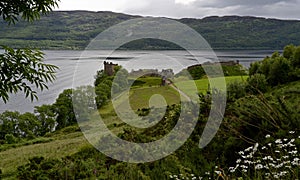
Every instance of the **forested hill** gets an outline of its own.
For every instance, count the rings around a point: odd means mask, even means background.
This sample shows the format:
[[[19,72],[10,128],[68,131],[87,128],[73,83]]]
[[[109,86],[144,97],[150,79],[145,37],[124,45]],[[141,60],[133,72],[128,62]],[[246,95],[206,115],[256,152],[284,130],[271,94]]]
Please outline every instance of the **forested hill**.
[[[135,18],[140,16],[135,16],[110,12],[69,11],[55,11],[37,21],[32,23],[18,22],[14,25],[7,25],[5,21],[0,21],[0,45],[8,45],[16,48],[25,47],[32,47],[44,49],[84,49],[91,39],[107,28],[120,22],[130,19]],[[177,20],[193,28],[201,34],[210,44],[215,49],[281,49],[288,44],[294,44],[298,45],[300,41],[300,21],[293,20],[281,20],[250,17],[229,16],[221,17],[212,16],[201,19],[194,19],[186,18]],[[176,49],[176,46],[159,41],[143,40],[129,44],[126,48],[135,49]]]

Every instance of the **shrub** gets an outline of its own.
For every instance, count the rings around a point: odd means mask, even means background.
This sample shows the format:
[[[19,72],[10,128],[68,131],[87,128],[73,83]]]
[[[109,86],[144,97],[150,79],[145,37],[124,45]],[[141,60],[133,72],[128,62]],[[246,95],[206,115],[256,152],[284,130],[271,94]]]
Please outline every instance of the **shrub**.
[[[13,144],[17,142],[17,139],[11,134],[7,134],[6,133],[5,138],[6,143],[11,144]]]
[[[231,83],[227,86],[228,99],[229,101],[233,101],[240,98],[244,97],[246,94],[246,84],[242,82],[235,81]]]
[[[269,88],[265,75],[261,74],[254,74],[254,75],[249,77],[247,80],[246,91],[252,94],[258,94],[259,92],[263,93],[267,92]]]

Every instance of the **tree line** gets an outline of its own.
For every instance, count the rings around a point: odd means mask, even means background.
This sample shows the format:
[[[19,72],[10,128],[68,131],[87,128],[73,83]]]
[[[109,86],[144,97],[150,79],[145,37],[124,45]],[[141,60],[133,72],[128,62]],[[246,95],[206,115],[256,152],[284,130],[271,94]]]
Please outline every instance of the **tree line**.
[[[18,112],[14,112],[6,111],[0,114],[0,143],[9,143],[9,144],[18,142],[21,138],[32,139],[36,137],[43,136],[47,134],[75,124],[77,124],[77,118],[89,118],[89,110],[101,108],[108,103],[111,97],[111,88],[114,93],[118,93],[127,88],[128,84],[127,77],[129,73],[118,65],[115,69],[115,73],[113,76],[109,76],[102,70],[98,71],[95,77],[95,87],[89,86],[82,86],[75,89],[66,89],[61,93],[58,96],[54,104],[48,105],[36,106],[33,113],[29,113],[29,112],[22,114]],[[88,108],[81,108],[84,106]],[[117,74],[118,72],[118,76],[114,76]]]

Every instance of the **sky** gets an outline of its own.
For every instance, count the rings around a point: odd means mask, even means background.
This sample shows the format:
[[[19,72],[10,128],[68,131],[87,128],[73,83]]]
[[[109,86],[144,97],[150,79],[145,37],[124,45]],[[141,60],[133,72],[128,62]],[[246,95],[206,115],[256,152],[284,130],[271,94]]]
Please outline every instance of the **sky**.
[[[61,0],[57,9],[58,10],[79,10],[102,11],[111,11],[134,15],[177,18],[182,18],[186,17],[195,18],[201,18],[209,16],[222,16],[229,15],[254,16],[282,19],[300,19],[300,0]]]

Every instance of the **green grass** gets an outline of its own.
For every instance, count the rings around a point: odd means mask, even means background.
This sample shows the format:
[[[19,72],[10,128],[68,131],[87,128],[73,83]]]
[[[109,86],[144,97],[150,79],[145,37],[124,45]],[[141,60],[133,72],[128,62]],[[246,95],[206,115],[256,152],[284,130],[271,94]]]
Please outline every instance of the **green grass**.
[[[155,105],[157,108],[157,105],[164,103],[161,101],[156,97],[153,95],[159,95],[163,96],[167,105],[178,104],[180,101],[180,97],[178,92],[173,88],[169,86],[160,86],[161,82],[161,78],[159,77],[142,77],[137,79],[136,79],[131,87],[131,89],[129,93],[129,95],[124,93],[120,95],[116,98],[114,103],[115,103],[117,107],[125,107],[125,104],[127,100],[128,102],[127,96],[129,96],[129,102],[130,106],[129,108],[135,111],[139,109],[145,108],[149,108],[150,107],[149,103],[150,99]],[[110,103],[106,110],[101,110],[102,113],[105,112],[107,113],[111,111],[113,107]],[[151,100],[151,97],[155,97],[153,98]]]
[[[135,111],[139,109],[145,108],[149,108],[149,101],[153,95],[158,94],[164,97],[167,104],[168,105],[176,104],[180,103],[180,97],[178,92],[173,87],[167,86],[160,87],[161,79],[156,77],[149,77],[145,78],[140,78],[136,80],[130,91],[129,96],[129,101],[131,109]],[[186,80],[179,78],[175,80],[175,86],[182,91],[188,96],[193,98],[197,98],[197,92],[206,93],[208,89],[209,79],[203,79],[192,81],[194,80]],[[114,110],[113,106],[110,102],[109,104],[100,110],[100,114],[105,117],[110,117],[108,116],[114,115],[113,108]],[[225,78],[226,84],[235,81],[245,81],[249,76],[229,76]],[[225,91],[224,87],[219,86],[222,84],[223,80],[222,78],[210,78],[211,84],[215,84],[214,88],[216,87]],[[118,106],[124,106],[124,104],[127,99],[127,95],[123,94],[118,97],[114,103]],[[116,124],[119,121],[114,120]]]
[[[186,80],[178,79],[180,80],[175,80],[175,85],[182,91],[189,96],[191,96],[192,97],[197,95],[197,92],[204,93],[206,93],[208,89],[209,83],[214,85],[209,86],[211,87],[209,88],[214,88],[212,87],[222,90],[226,90],[226,85],[227,85],[232,82],[237,81],[246,81],[248,77],[249,76],[227,76],[229,77],[225,77],[225,79],[226,84],[222,83],[224,82],[224,79],[222,78],[221,78],[201,79],[193,81],[194,80]]]
[[[75,153],[79,151],[84,146],[88,145],[88,143],[84,137],[83,137],[81,132],[77,132],[73,133],[63,134],[58,133],[56,136],[56,140],[46,143],[27,145],[15,148],[0,152],[0,169],[2,169],[3,174],[3,178],[10,179],[15,179],[17,167],[28,163],[30,158],[37,156],[41,156],[49,158],[61,158]]]
[[[157,94],[163,96],[167,105],[178,104],[180,101],[180,96],[178,92],[174,89],[171,87],[167,86],[164,86],[160,87],[154,87],[146,88],[132,89],[130,93],[130,97],[129,97],[131,108],[134,110],[136,110],[144,108],[149,108],[149,101],[152,96]]]
[[[133,84],[132,83],[131,89],[143,87],[147,87],[158,86],[161,84],[161,78],[157,77],[142,77],[137,79],[136,79]]]

